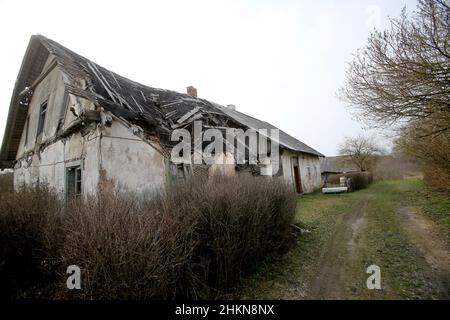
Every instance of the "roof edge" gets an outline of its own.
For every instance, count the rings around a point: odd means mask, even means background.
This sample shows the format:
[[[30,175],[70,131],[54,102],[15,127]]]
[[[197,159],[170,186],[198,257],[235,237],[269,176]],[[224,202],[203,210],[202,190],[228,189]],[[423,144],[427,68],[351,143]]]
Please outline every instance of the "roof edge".
[[[24,88],[25,82],[26,84],[28,74],[23,73],[31,66],[32,62],[31,59],[38,51],[40,42],[39,35],[32,35],[30,39],[21,64],[15,83],[10,103],[7,120],[4,132],[3,139],[0,151],[0,162],[2,167],[11,166],[12,159],[8,159],[8,153],[13,133],[15,128],[17,115],[19,110],[19,94]]]

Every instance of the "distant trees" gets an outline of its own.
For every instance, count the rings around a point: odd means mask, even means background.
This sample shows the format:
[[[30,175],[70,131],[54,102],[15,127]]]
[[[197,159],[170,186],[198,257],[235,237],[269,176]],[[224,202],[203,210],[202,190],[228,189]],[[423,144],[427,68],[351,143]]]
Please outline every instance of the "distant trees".
[[[447,187],[450,191],[450,153],[449,149],[450,133],[450,6],[446,0],[419,0],[417,10],[413,16],[409,17],[404,9],[398,19],[391,19],[390,29],[383,31],[374,31],[369,38],[367,46],[357,52],[347,72],[347,81],[340,91],[339,96],[352,107],[356,115],[372,127],[389,127],[398,130],[399,137],[398,144],[408,153],[421,159],[426,169],[435,175],[448,177]]]
[[[373,138],[361,135],[356,136],[358,137],[346,137],[343,143],[339,147],[339,154],[346,157],[361,171],[367,171],[371,169],[373,165],[375,157],[381,151],[375,142]]]

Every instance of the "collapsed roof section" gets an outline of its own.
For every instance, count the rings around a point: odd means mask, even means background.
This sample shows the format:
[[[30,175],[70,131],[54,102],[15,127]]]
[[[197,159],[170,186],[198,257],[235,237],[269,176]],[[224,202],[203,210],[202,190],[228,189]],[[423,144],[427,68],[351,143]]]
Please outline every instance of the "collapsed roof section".
[[[196,119],[207,119],[211,126],[240,127],[255,129],[276,129],[275,126],[226,107],[199,98],[169,90],[149,87],[128,79],[108,70],[68,49],[54,41],[40,35],[33,35],[31,39],[24,58],[16,83],[12,98],[0,156],[2,167],[9,167],[15,159],[27,113],[26,103],[22,100],[27,98],[25,89],[32,87],[34,82],[40,77],[49,54],[55,55],[58,65],[70,75],[83,78],[87,81],[88,89],[83,91],[78,88],[71,88],[75,91],[89,99],[94,100],[106,110],[135,124],[140,125],[163,136],[169,136],[173,129],[180,128],[187,125]],[[280,130],[279,142],[282,147],[296,151],[322,156],[319,152]]]

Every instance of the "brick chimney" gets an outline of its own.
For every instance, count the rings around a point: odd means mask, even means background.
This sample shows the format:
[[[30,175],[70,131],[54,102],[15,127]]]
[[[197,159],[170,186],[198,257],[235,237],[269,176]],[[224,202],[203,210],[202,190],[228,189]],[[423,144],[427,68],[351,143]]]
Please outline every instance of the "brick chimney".
[[[197,90],[196,88],[192,86],[188,86],[187,89],[187,94],[195,98],[197,98]]]

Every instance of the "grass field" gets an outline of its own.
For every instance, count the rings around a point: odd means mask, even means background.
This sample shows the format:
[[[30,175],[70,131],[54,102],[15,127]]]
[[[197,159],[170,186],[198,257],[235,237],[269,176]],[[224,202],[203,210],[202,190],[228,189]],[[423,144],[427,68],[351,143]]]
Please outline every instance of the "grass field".
[[[298,201],[297,223],[311,232],[300,235],[296,248],[279,260],[261,265],[256,276],[246,279],[235,295],[248,299],[437,299],[450,298],[450,197],[430,191],[421,180],[410,180],[382,181],[373,184],[367,189],[352,193],[331,195],[315,194],[299,196]],[[373,263],[381,268],[381,290],[368,290],[366,284],[367,277],[366,268]]]

